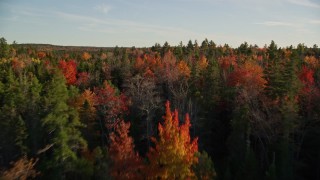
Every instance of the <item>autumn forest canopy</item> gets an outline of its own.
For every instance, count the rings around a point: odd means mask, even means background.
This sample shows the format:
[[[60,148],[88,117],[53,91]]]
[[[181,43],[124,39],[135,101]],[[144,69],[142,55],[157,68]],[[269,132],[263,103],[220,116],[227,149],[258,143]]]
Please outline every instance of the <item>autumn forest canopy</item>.
[[[190,41],[185,45],[156,44],[149,48],[129,48],[119,47],[107,48],[77,47],[66,47],[46,45],[7,43],[6,38],[0,38],[0,179],[172,179],[215,179],[222,180],[251,179],[281,180],[294,179],[320,179],[320,48],[316,45],[310,48],[301,43],[295,46],[280,47],[273,41],[262,48],[245,42],[238,47],[232,48],[227,45],[217,45],[212,41],[205,39],[201,43]]]

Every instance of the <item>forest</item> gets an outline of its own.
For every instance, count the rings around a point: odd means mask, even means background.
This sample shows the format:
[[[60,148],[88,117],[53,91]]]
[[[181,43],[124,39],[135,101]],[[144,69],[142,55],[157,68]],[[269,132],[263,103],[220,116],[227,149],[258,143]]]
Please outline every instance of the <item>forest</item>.
[[[280,47],[273,41],[262,48],[245,42],[234,49],[227,44],[217,45],[211,40],[204,39],[201,43],[191,40],[186,44],[170,45],[166,42],[162,46],[158,43],[148,48],[126,47],[100,48],[73,48],[43,45],[8,43],[5,38],[0,38],[0,179],[171,179],[214,179],[218,180],[259,179],[271,180],[308,179],[320,179],[320,48],[316,45],[308,47],[303,44]]]

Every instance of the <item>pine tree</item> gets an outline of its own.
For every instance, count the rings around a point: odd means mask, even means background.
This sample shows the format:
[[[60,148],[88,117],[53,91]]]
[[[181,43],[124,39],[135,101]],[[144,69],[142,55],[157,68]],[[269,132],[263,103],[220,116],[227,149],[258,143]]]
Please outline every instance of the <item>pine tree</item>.
[[[65,84],[64,77],[58,72],[53,74],[52,79],[44,86],[43,105],[43,112],[42,127],[44,128],[45,132],[43,136],[44,142],[46,144],[50,147],[43,158],[45,166],[44,172],[48,178],[60,178],[67,177],[68,173],[71,177],[76,170],[75,166],[78,159],[77,153],[82,149],[86,147],[86,142],[81,136],[81,134],[78,128],[81,126],[78,115],[76,110],[67,104],[68,98],[68,90]]]
[[[6,58],[8,56],[10,47],[7,43],[6,39],[2,37],[1,39],[0,37],[0,61],[2,58]]]
[[[197,154],[198,160],[198,164],[197,162],[194,166],[193,164],[193,170],[195,173],[196,177],[200,180],[212,180],[216,179],[216,175],[217,176],[215,171],[213,162],[206,152],[204,151],[202,152]]]
[[[21,114],[25,110],[24,105],[27,97],[23,93],[24,87],[19,78],[16,77],[11,67],[5,67],[5,64],[1,64],[0,87],[0,125],[1,129],[0,134],[0,150],[1,166],[8,166],[9,162],[14,161],[21,156],[27,152],[27,148],[25,142],[28,136],[25,122]]]

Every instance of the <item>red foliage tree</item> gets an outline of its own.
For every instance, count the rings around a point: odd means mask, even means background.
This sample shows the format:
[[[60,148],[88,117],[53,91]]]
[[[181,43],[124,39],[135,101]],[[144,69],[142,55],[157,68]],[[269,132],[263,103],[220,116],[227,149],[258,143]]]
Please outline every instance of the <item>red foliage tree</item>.
[[[141,170],[142,166],[142,162],[138,154],[134,150],[134,143],[132,137],[128,136],[130,125],[130,123],[125,123],[122,119],[115,127],[115,132],[110,133],[110,139],[109,154],[113,164],[111,168],[111,175],[115,179],[120,179],[118,180],[127,179],[142,179]]]
[[[235,66],[236,64],[236,56],[226,56],[224,57],[220,57],[218,60],[219,63],[221,68],[224,70],[226,70],[231,66]]]
[[[78,76],[77,74],[78,78],[76,83],[79,87],[81,85],[86,86],[88,85],[90,77],[90,74],[87,72],[80,72],[79,74],[78,72]]]
[[[94,87],[95,98],[96,108],[99,112],[103,114],[106,128],[113,128],[119,123],[121,116],[121,115],[125,114],[128,110],[127,101],[127,97],[123,94],[118,92],[116,88],[112,86],[112,84],[106,81],[105,81],[103,86],[102,88],[98,87]]]
[[[316,87],[314,77],[314,70],[305,66],[303,66],[298,76],[303,86],[300,91],[300,96],[299,100],[304,110],[309,111],[313,108],[317,106],[315,105],[318,104],[320,96],[320,89]]]
[[[236,67],[234,71],[228,75],[228,84],[232,86],[239,87],[240,87],[244,90],[249,94],[251,95],[255,95],[262,91],[264,88],[267,82],[263,77],[263,71],[262,67],[252,62],[245,62],[242,66]]]
[[[139,56],[138,56],[135,62],[134,67],[134,68],[136,71],[141,73],[142,72],[145,70],[146,66],[144,59],[143,59]]]
[[[311,88],[314,84],[314,79],[313,74],[314,76],[314,70],[310,69],[305,66],[303,66],[301,71],[299,75],[299,78],[301,82],[302,82],[304,86],[303,91],[305,93],[310,93],[311,89]]]

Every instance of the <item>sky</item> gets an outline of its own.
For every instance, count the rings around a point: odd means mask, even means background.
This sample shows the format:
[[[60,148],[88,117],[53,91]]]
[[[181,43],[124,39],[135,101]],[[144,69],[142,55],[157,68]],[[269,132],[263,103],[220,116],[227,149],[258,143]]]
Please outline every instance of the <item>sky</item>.
[[[262,47],[274,40],[279,47],[296,46],[301,42],[309,47],[315,44],[320,45],[320,0],[0,0],[0,37],[4,37],[9,44],[15,41],[19,43],[39,43],[61,45],[112,47],[116,46],[123,47],[150,47],[157,43],[163,45],[166,41],[173,46],[178,45],[181,41],[185,45],[191,40],[197,40],[199,44],[206,38],[213,41],[219,45],[227,44],[232,47],[237,47],[244,42]]]

